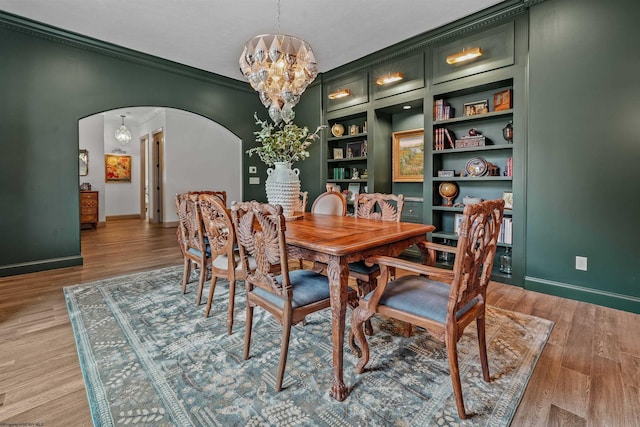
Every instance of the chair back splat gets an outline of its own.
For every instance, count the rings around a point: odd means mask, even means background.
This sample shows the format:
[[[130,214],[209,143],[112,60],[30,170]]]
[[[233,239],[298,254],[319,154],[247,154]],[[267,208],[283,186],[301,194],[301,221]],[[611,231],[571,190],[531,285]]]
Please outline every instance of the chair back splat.
[[[467,418],[464,405],[458,362],[457,343],[466,328],[472,321],[476,320],[480,360],[484,381],[490,381],[485,334],[485,310],[487,286],[489,282],[504,212],[504,200],[491,200],[478,204],[465,206],[456,247],[426,242],[419,244],[428,250],[447,251],[455,254],[453,271],[386,256],[374,256],[367,259],[367,264],[379,264],[381,273],[379,286],[361,297],[351,316],[350,346],[359,359],[356,365],[356,373],[361,373],[369,359],[369,348],[365,334],[365,324],[375,313],[413,324],[430,331],[431,335],[445,341],[458,416],[462,419]],[[401,269],[409,273],[390,280],[392,269]],[[446,282],[435,280],[430,277],[445,278]]]
[[[199,194],[198,200],[205,232],[210,249],[212,259],[211,268],[211,281],[206,310],[205,317],[209,316],[216,285],[218,278],[226,278],[229,282],[228,334],[232,334],[235,290],[236,280],[244,280],[244,275],[239,262],[239,256],[234,249],[235,241],[235,233],[231,218],[221,198],[214,194]],[[252,261],[250,268],[254,268]]]

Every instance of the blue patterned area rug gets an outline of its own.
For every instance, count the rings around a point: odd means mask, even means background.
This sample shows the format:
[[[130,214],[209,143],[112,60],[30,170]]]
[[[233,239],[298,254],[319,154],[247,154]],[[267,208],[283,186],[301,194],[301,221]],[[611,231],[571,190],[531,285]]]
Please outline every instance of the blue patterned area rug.
[[[372,357],[363,375],[354,374],[355,359],[345,342],[345,383],[350,389],[350,396],[342,403],[329,398],[332,373],[332,355],[329,310],[309,316],[306,325],[293,327],[283,392],[274,392],[274,385],[280,349],[280,325],[264,310],[256,309],[250,360],[242,361],[244,329],[244,285],[240,281],[236,302],[234,333],[230,337],[226,333],[228,282],[218,282],[211,317],[204,318],[204,306],[195,307],[195,283],[189,283],[189,293],[181,295],[181,266],[162,269],[83,284],[64,289],[95,426],[127,425],[132,426],[346,426],[509,425],[552,327],[551,321],[492,307],[488,308],[487,333],[491,383],[482,381],[474,323],[468,328],[459,344],[462,385],[467,410],[472,416],[469,420],[459,421],[452,390],[445,346],[420,329],[408,339],[393,333],[393,322],[374,317],[375,336],[370,337]]]

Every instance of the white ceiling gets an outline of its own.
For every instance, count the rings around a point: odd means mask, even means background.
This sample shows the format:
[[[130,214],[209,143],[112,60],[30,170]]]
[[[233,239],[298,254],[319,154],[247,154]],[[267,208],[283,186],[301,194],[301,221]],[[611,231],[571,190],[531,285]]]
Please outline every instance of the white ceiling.
[[[245,43],[255,35],[278,32],[278,0],[0,0],[0,10],[118,45],[239,80],[244,80],[239,70],[238,59]],[[503,0],[280,0],[280,32],[302,38],[311,45],[317,60],[320,72],[325,72],[411,37],[441,26],[498,3]]]

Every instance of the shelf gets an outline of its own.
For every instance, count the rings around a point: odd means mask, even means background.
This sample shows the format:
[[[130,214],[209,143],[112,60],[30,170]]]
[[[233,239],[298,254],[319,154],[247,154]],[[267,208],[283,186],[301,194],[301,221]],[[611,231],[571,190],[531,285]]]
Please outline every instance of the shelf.
[[[434,120],[433,125],[436,126],[440,126],[454,123],[458,123],[478,121],[495,118],[498,118],[513,115],[513,109],[507,109],[509,110],[493,111],[488,113],[469,116],[456,117],[448,119],[440,120]]]
[[[513,144],[500,144],[494,145],[471,147],[459,148],[453,148],[438,150],[433,150],[433,155],[442,154],[459,153],[468,152],[485,151],[500,150],[509,149],[513,149]]]
[[[489,176],[471,177],[467,176],[463,177],[457,176],[451,177],[433,177],[433,182],[457,181],[474,181],[478,182],[483,181],[512,181],[513,177],[511,176]]]
[[[352,162],[359,161],[366,161],[367,159],[367,157],[350,157],[352,158],[332,159],[328,159],[327,162],[330,163]]]
[[[362,133],[355,134],[349,135],[344,135],[337,137],[333,136],[327,138],[327,141],[337,141],[342,140],[359,138],[366,137],[368,133],[364,132]]]
[[[455,212],[463,212],[464,207],[446,206],[433,206],[432,209],[434,211]],[[511,216],[512,214],[512,210],[510,209],[505,209],[504,211],[504,215],[507,216]]]
[[[439,238],[452,240],[457,241],[458,239],[458,234],[451,232],[447,232],[439,231],[437,232],[432,232],[431,234],[433,238]],[[498,241],[497,246],[502,247],[512,247],[512,244],[503,243]]]

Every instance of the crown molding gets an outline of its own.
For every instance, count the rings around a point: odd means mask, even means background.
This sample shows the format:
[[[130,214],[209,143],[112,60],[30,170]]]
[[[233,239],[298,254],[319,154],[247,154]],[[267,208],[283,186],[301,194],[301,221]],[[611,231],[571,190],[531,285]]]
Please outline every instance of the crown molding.
[[[0,27],[75,48],[111,57],[186,77],[220,85],[239,90],[253,92],[250,84],[224,76],[133,50],[92,38],[5,12],[0,11]]]
[[[528,12],[529,7],[546,0],[511,0],[489,8],[454,22],[403,41],[362,58],[329,71],[325,72],[326,82],[359,72],[365,72],[370,68],[401,57],[424,51],[448,39],[456,38],[512,19],[518,15]]]

